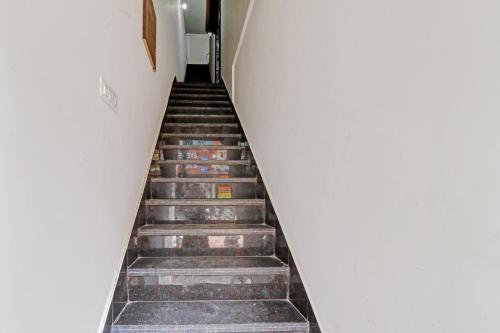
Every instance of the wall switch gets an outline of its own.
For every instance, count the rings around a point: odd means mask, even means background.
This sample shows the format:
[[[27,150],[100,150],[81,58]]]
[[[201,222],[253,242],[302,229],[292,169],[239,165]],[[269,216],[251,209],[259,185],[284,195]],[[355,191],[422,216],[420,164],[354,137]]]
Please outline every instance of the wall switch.
[[[102,77],[100,77],[100,83],[99,94],[100,96],[113,111],[118,111],[118,97],[116,93]]]

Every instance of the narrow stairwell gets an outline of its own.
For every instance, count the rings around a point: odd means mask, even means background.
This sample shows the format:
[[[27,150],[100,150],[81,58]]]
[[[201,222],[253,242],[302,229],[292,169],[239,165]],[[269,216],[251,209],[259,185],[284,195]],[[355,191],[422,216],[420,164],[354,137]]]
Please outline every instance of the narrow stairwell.
[[[111,326],[113,333],[137,332],[145,333],[178,332],[262,332],[309,332],[309,323],[289,300],[290,267],[275,256],[276,229],[266,223],[266,210],[265,189],[226,90],[222,85],[175,83],[170,98],[169,106],[158,142],[151,173],[146,189],[145,212],[146,224],[137,229],[139,257],[128,266],[126,272],[128,302]]]

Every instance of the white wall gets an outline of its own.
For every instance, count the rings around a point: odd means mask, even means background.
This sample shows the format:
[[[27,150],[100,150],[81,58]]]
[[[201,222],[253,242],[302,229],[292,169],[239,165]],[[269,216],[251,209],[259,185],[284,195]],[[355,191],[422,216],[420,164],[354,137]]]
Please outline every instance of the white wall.
[[[313,3],[299,0],[257,0],[236,66],[236,108],[255,154],[324,332],[349,333],[441,333],[500,332],[500,283],[500,146],[500,45],[498,41],[500,3],[496,1],[476,1],[428,0],[418,1],[318,0]]]
[[[233,72],[232,68],[234,59],[236,54],[243,28],[246,15],[250,0],[222,0],[221,5],[221,74],[230,95],[232,95],[232,79]]]
[[[25,332],[82,333],[97,332],[113,287],[113,280],[118,273],[137,208],[150,155],[166,105],[171,83],[179,69],[176,53],[177,1],[160,0],[155,3],[158,20],[158,71],[153,73],[142,40],[142,2],[133,0],[39,1],[3,1],[0,13],[0,167],[0,245],[3,269],[0,275],[0,320],[2,332],[17,333]],[[101,74],[118,94],[119,110],[113,113],[98,97],[99,79]]]
[[[187,34],[188,54],[188,64],[200,64],[204,65],[208,64],[209,60],[207,54],[209,54],[209,38],[208,34]]]
[[[184,16],[184,11],[181,6],[183,2],[182,0],[174,0],[174,3],[178,3],[177,10],[177,49],[177,53],[179,65],[178,68],[178,72],[176,77],[178,82],[184,82],[187,66],[188,59],[187,56],[188,51],[187,48],[187,43],[185,27]]]
[[[206,33],[206,0],[182,0],[182,3],[185,3],[187,5],[187,9],[183,11],[185,15],[185,24],[187,33],[198,34],[202,34]]]

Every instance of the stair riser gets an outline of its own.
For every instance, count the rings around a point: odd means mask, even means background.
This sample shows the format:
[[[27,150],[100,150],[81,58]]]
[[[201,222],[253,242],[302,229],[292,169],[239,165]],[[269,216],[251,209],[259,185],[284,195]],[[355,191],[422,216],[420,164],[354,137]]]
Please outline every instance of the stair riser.
[[[241,132],[238,126],[224,126],[220,125],[216,126],[198,126],[194,125],[189,127],[185,126],[173,125],[169,124],[164,126],[164,133],[198,133],[205,134],[210,133],[233,134]]]
[[[286,330],[258,331],[249,329],[247,330],[241,330],[237,331],[233,329],[228,330],[220,329],[209,329],[205,328],[197,330],[182,330],[184,329],[174,330],[173,328],[163,329],[146,330],[138,328],[127,328],[113,327],[111,333],[285,333],[309,333],[309,330],[294,331]]]
[[[248,150],[243,148],[241,149],[224,149],[224,145],[216,148],[205,148],[201,147],[197,148],[177,148],[163,149],[164,158],[168,160],[185,160],[199,158],[203,158],[207,156],[211,159],[216,159],[216,156],[224,156],[228,160],[239,160],[248,158]]]
[[[177,223],[189,223],[189,221],[197,221],[197,223],[204,223],[209,224],[218,221],[225,221],[228,223],[240,221],[254,222],[257,223],[264,221],[265,210],[263,206],[220,206],[161,206],[149,206],[146,211],[148,224]]]
[[[196,134],[192,135],[179,134],[179,136],[173,136],[167,137],[162,134],[160,143],[166,145],[174,145],[191,144],[188,142],[192,142],[192,140],[195,140],[207,142],[220,142],[221,145],[231,145],[229,146],[237,145],[242,139],[236,136],[234,137],[216,137],[218,136],[210,137],[204,137],[201,133],[198,137]]]
[[[252,165],[227,165],[219,164],[221,165],[214,164],[200,165],[200,167],[195,168],[182,164],[161,164],[160,167],[162,177],[198,178],[207,178],[240,177],[257,177],[257,169]]]
[[[199,99],[201,100],[192,99],[194,100],[186,99],[175,99],[170,101],[169,106],[195,106],[204,107],[208,106],[212,107],[217,106],[224,107],[228,107],[232,104],[231,103],[230,101],[225,101],[203,100]]]
[[[205,114],[201,115],[199,112],[195,114],[177,114],[167,115],[166,121],[172,123],[194,123],[198,122],[209,123],[235,123],[235,117],[228,115],[213,115],[211,118],[209,114]]]
[[[206,89],[225,89],[224,85],[220,83],[214,83],[194,82],[175,82],[173,85],[173,89],[181,88],[188,89],[197,89],[201,88]]]
[[[218,95],[225,94],[227,97],[227,94],[224,89],[215,89],[195,88],[173,88],[172,91],[173,94],[203,94],[201,95],[210,94],[214,94]]]
[[[231,189],[230,195],[231,195],[230,199],[245,199],[264,198],[264,188],[262,183],[234,183],[230,184],[210,183],[151,183],[150,185],[151,191],[148,198],[157,199],[215,199],[224,198],[225,193],[227,193],[227,188]]]
[[[141,256],[146,257],[181,256],[249,256],[274,255],[275,236],[272,234],[258,235],[260,234],[251,234],[249,235],[223,235],[201,236],[143,236],[139,237],[139,252]]]
[[[254,274],[248,275],[234,274],[212,275],[170,275],[128,276],[129,297],[131,301],[177,301],[210,300],[244,300],[267,299],[284,299],[287,297],[288,281],[288,276],[286,272],[279,274]]]
[[[167,115],[200,115],[198,114],[207,115],[234,115],[232,108],[209,108],[211,107],[206,108],[200,107],[202,108],[184,107],[169,107],[167,110]],[[204,122],[201,119],[200,122]]]
[[[213,93],[209,94],[193,93],[183,92],[179,93],[177,92],[173,94],[172,93],[171,98],[175,100],[209,100],[222,101],[226,102],[230,99],[227,95],[223,94],[219,94]]]

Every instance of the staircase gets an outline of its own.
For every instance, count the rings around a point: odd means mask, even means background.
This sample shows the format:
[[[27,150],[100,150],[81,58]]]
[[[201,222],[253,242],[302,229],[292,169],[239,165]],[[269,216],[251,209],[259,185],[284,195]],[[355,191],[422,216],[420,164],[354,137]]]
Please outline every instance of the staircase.
[[[175,83],[171,93],[169,105],[158,143],[156,156],[148,183],[145,205],[147,223],[137,230],[139,257],[127,267],[128,303],[112,325],[112,333],[136,332],[147,333],[176,332],[195,333],[214,332],[309,332],[309,323],[288,299],[290,279],[290,268],[275,256],[275,229],[265,222],[266,211],[265,190],[231,102],[224,87],[220,85]]]

